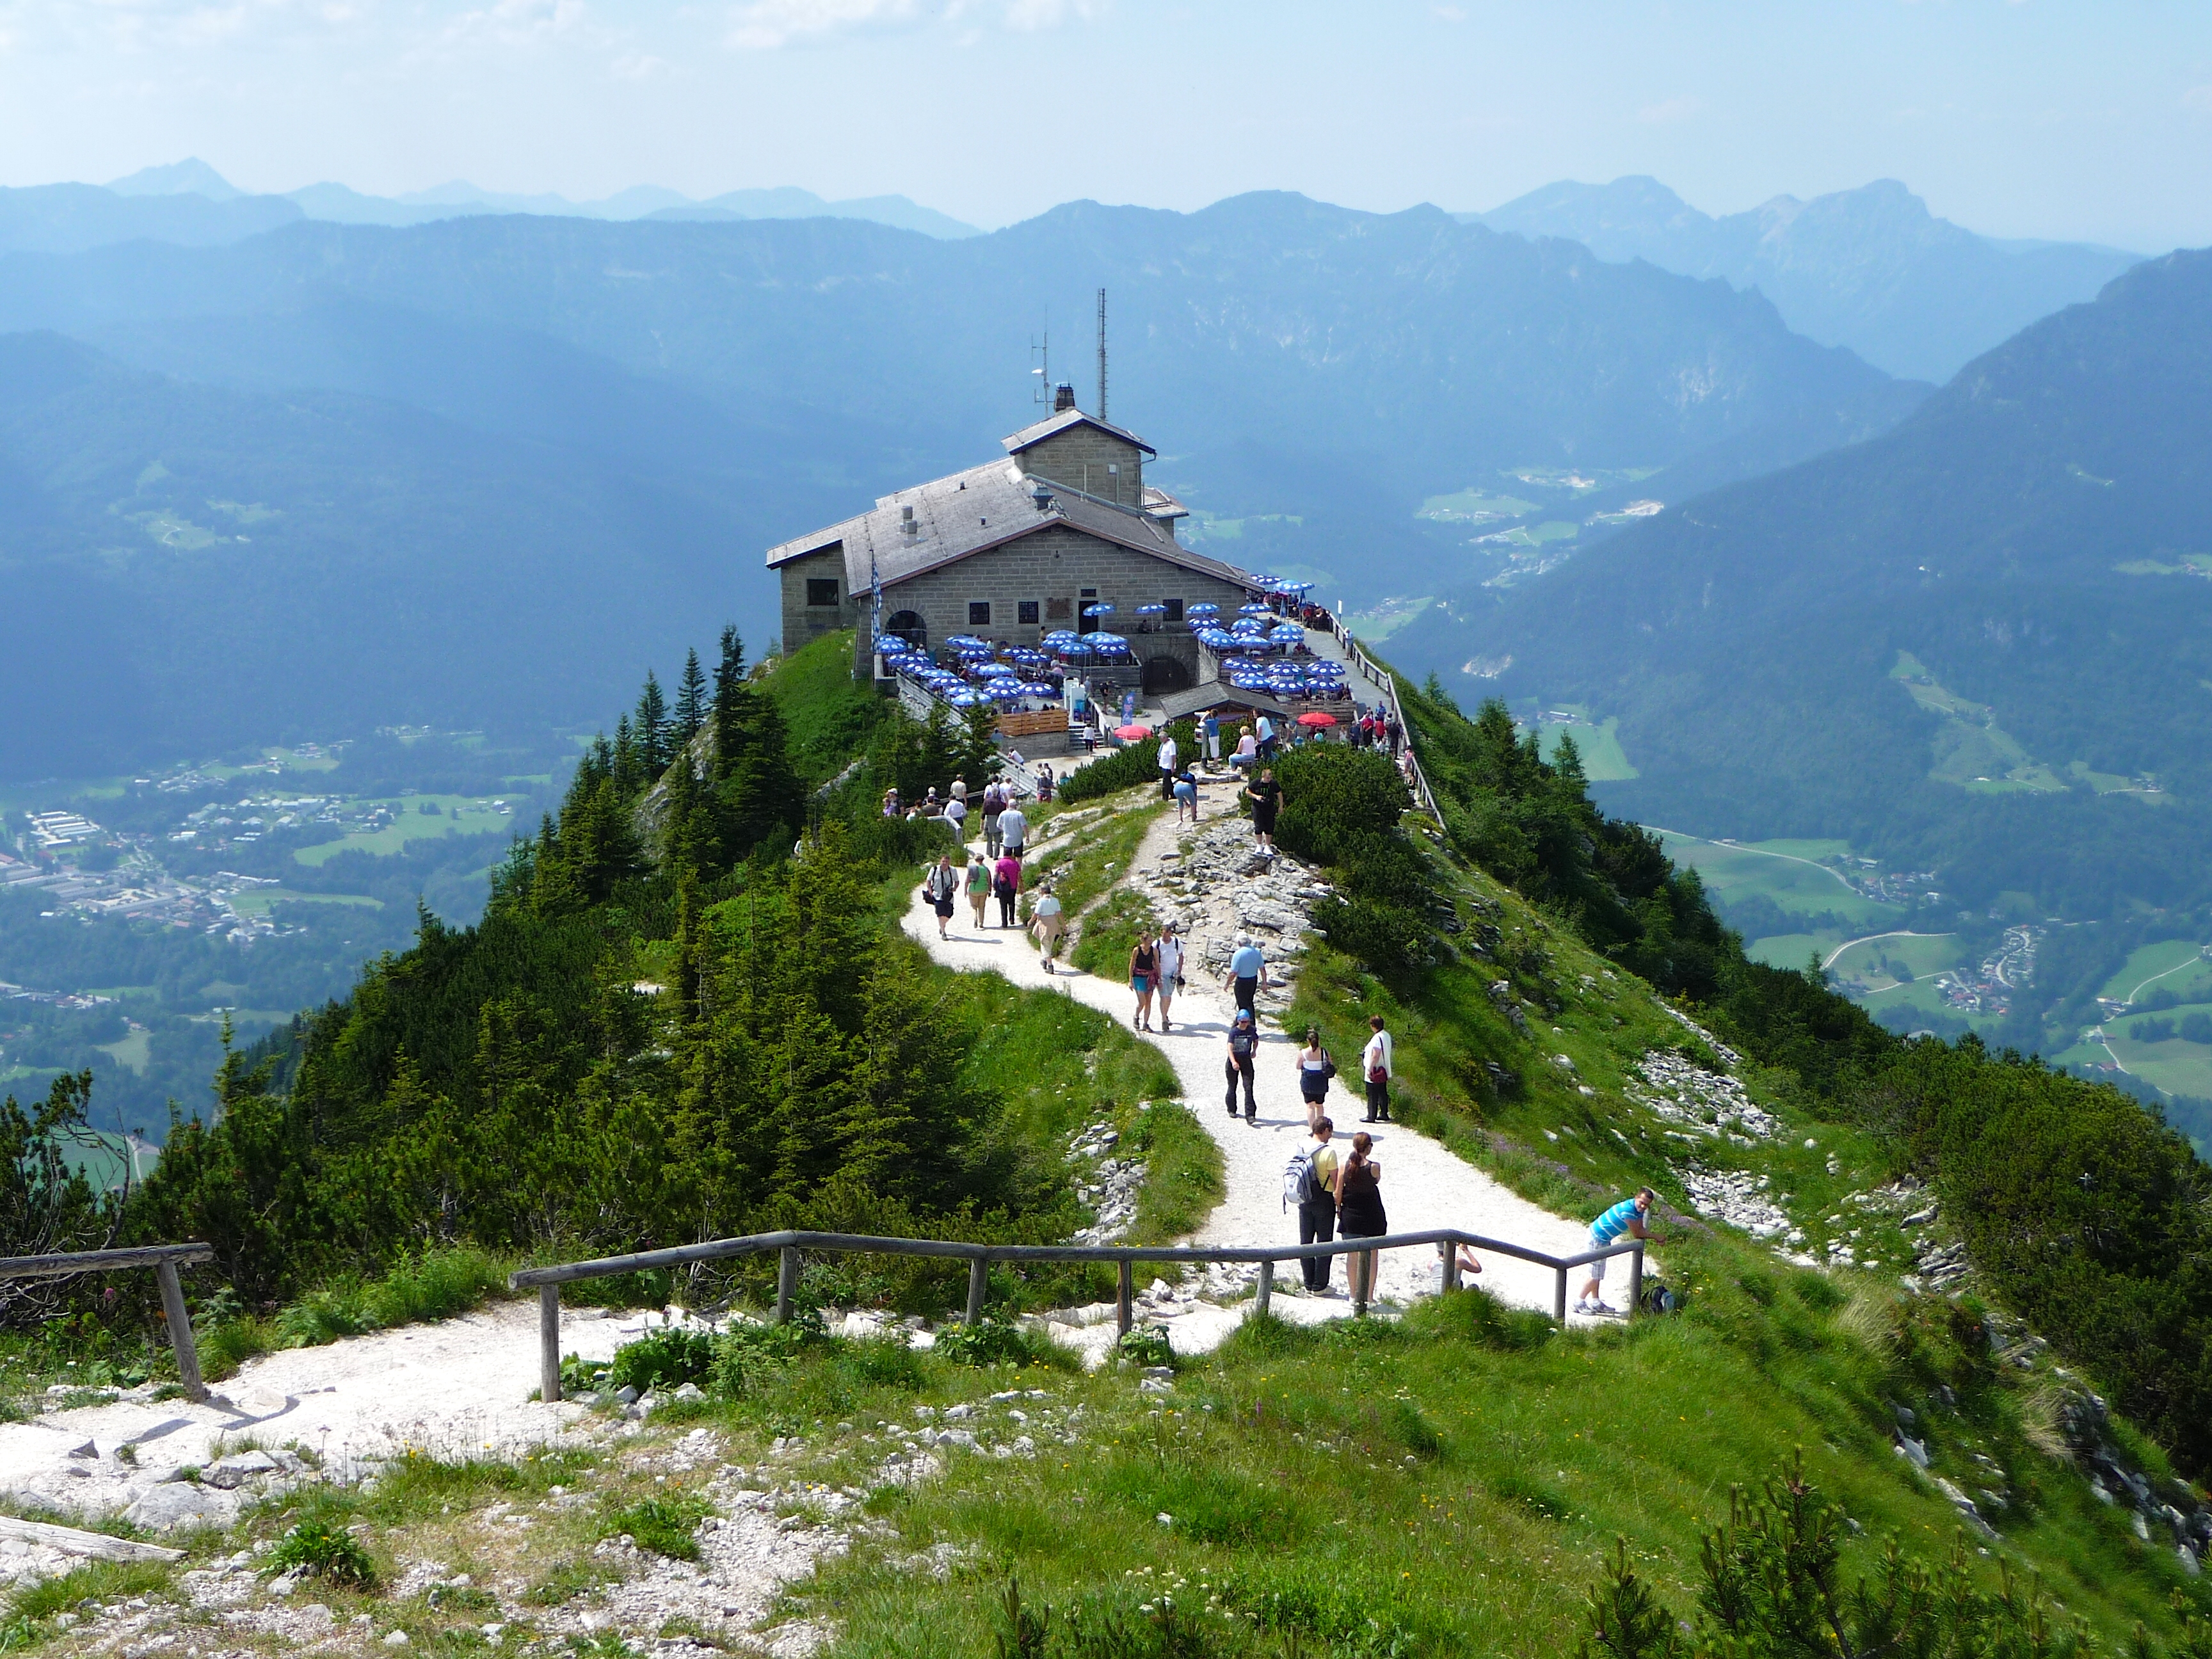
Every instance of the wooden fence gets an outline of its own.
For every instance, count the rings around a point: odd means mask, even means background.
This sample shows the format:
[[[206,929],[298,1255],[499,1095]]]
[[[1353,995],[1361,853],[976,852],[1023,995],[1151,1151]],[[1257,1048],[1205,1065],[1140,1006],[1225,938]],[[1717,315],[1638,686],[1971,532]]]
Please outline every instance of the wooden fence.
[[[212,1260],[214,1251],[206,1243],[185,1243],[0,1259],[0,1280],[60,1277],[149,1267],[155,1271],[180,1382],[193,1401],[204,1401],[209,1395],[202,1378],[194,1336],[184,1299],[178,1272],[179,1267]]]
[[[1214,1248],[1048,1245],[989,1245],[960,1242],[785,1231],[665,1249],[521,1270],[509,1275],[510,1287],[539,1291],[542,1395],[549,1402],[561,1399],[560,1285],[579,1280],[775,1252],[780,1255],[775,1320],[788,1320],[798,1285],[801,1254],[810,1251],[965,1260],[970,1267],[965,1320],[972,1325],[983,1317],[989,1266],[994,1262],[1112,1262],[1118,1267],[1117,1330],[1126,1335],[1133,1323],[1133,1276],[1136,1263],[1257,1263],[1257,1311],[1269,1311],[1275,1263],[1392,1249],[1431,1247],[1440,1253],[1444,1291],[1459,1288],[1456,1247],[1462,1245],[1550,1267],[1555,1272],[1554,1318],[1565,1322],[1569,1271],[1618,1255],[1632,1255],[1628,1308],[1632,1311],[1641,1300],[1644,1245],[1633,1240],[1563,1258],[1504,1241],[1447,1229],[1311,1244]]]

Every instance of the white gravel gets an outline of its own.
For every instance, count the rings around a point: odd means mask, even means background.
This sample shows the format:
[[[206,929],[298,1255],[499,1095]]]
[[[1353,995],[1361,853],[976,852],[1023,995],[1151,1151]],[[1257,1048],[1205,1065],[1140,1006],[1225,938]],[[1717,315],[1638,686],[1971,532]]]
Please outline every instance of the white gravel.
[[[1255,1127],[1228,1117],[1223,1106],[1224,1042],[1232,1003],[1218,984],[1191,973],[1189,988],[1175,1000],[1176,1030],[1151,1037],[1174,1065],[1188,1104],[1224,1149],[1226,1196],[1189,1241],[1200,1244],[1252,1244],[1297,1239],[1297,1221],[1281,1202],[1282,1173],[1291,1155],[1306,1139],[1305,1114],[1296,1079],[1296,1042],[1263,1015]],[[1365,1126],[1357,1052],[1336,1056],[1340,1073],[1328,1102],[1341,1144],[1362,1127],[1374,1135],[1389,1224],[1395,1232],[1453,1226],[1564,1256],[1586,1249],[1589,1223],[1547,1212],[1454,1155],[1439,1143],[1399,1125]],[[1018,986],[1056,990],[1127,1022],[1134,1009],[1127,987],[1062,966],[1048,977],[1030,942],[1018,930],[973,929],[965,913],[955,916],[950,941],[938,940],[934,916],[917,894],[903,925],[942,963],[968,971],[998,971]],[[1546,1269],[1491,1253],[1480,1283],[1510,1304],[1548,1310],[1553,1304],[1553,1274]],[[1438,1288],[1439,1259],[1425,1249],[1386,1255],[1380,1273],[1382,1297],[1399,1303]],[[1162,1317],[1178,1351],[1200,1352],[1218,1343],[1243,1313],[1199,1305]],[[1285,1291],[1300,1283],[1295,1263],[1278,1267],[1276,1310],[1293,1320],[1336,1316],[1351,1312],[1347,1300],[1306,1300]],[[1158,869],[1162,855],[1176,851],[1176,826],[1164,816],[1149,832],[1133,860],[1139,870]],[[1250,1281],[1251,1270],[1222,1269],[1209,1273],[1205,1288],[1218,1294]],[[1340,1293],[1347,1281],[1340,1259],[1332,1282]],[[1618,1293],[1623,1282],[1617,1268],[1607,1289]]]

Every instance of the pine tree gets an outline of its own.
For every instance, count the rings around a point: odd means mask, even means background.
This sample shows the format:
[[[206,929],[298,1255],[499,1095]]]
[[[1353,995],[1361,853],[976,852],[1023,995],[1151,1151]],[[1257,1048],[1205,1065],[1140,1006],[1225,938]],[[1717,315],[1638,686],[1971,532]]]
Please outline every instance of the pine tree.
[[[726,626],[721,634],[720,659],[714,676],[711,716],[714,737],[714,778],[718,783],[727,781],[742,767],[751,696],[745,683],[742,642],[734,626]]]
[[[703,726],[707,710],[707,684],[696,648],[688,652],[685,666],[679,684],[673,717],[676,744],[688,745]]]
[[[640,761],[650,778],[656,781],[665,770],[672,758],[672,729],[663,693],[654,673],[648,669],[637,708],[634,726]]]

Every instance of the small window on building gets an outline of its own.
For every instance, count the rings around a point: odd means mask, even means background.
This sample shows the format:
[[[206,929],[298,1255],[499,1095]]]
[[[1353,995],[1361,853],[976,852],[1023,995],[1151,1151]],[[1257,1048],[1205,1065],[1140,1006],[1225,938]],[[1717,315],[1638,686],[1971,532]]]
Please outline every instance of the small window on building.
[[[1036,600],[1018,601],[1018,623],[1024,625],[1036,625],[1040,617],[1040,602]]]
[[[1165,607],[1165,620],[1171,623],[1182,623],[1184,619],[1185,601],[1180,598],[1170,598],[1164,601]]]
[[[970,601],[968,606],[968,623],[970,627],[989,627],[992,621],[992,603],[986,601]]]
[[[840,602],[838,580],[832,578],[809,578],[805,585],[805,603],[808,607],[836,607]]]
[[[1094,600],[1098,597],[1098,590],[1095,587],[1085,587],[1080,590],[1080,596],[1085,601]]]
[[[1064,598],[1046,600],[1046,616],[1048,621],[1061,623],[1070,621],[1073,612],[1073,602]]]

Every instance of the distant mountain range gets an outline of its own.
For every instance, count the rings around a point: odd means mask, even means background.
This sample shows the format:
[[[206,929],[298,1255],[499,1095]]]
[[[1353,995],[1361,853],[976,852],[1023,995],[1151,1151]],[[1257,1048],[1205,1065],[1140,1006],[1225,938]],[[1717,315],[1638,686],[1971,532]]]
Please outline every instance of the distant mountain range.
[[[1519,469],[1601,469],[1623,489],[1687,494],[1885,429],[1926,392],[1791,333],[1762,297],[1459,223],[1434,208],[1375,216],[1280,194],[1238,198],[1193,215],[1074,204],[994,234],[948,241],[852,220],[689,222],[479,215],[401,228],[296,222],[220,247],[132,243],[76,252],[0,255],[0,331],[52,334],[0,362],[0,580],[9,591],[0,775],[131,763],[186,746],[386,723],[587,720],[727,615],[760,641],[775,626],[761,549],[896,486],[970,464],[1034,415],[1030,343],[1048,319],[1077,319],[1054,362],[1090,367],[1094,289],[1110,290],[1111,412],[1163,447],[1160,476],[1193,505],[1192,538],[1252,567],[1304,563],[1358,597],[1449,580],[1469,568],[1464,538],[1431,536],[1415,516],[1423,500]],[[69,660],[104,665],[95,693],[64,674]],[[594,630],[592,650],[567,648],[576,626]]]
[[[2093,295],[2140,255],[2090,245],[2005,241],[1983,237],[1931,215],[1923,201],[1893,179],[1803,201],[1784,195],[1747,211],[1715,218],[1692,208],[1656,179],[1631,175],[1606,185],[1554,183],[1486,213],[1462,215],[1462,219],[1532,238],[1559,237],[1582,243],[1607,260],[1644,259],[1668,270],[1758,289],[1774,302],[1790,327],[1824,343],[1847,346],[1892,374],[1940,381],[2033,320]]]
[[[1607,786],[1608,804],[1651,821],[1711,836],[1843,836],[1897,868],[1937,868],[1974,903],[2006,890],[2031,896],[2034,917],[2118,915],[2212,904],[2212,872],[2202,854],[2212,824],[2212,251],[2142,262],[2111,283],[2096,301],[2049,316],[1978,360],[1887,434],[1670,508],[1517,588],[1462,588],[1390,640],[1395,659],[1437,672],[1466,700],[1489,693],[1587,705],[1594,720],[1617,716],[1619,738],[1639,778]]]
[[[861,220],[950,240],[981,234],[975,228],[897,195],[832,202],[796,187],[733,191],[702,201],[657,186],[639,186],[598,201],[578,202],[554,194],[520,195],[487,191],[461,180],[392,198],[365,195],[337,183],[318,183],[281,195],[252,196],[240,191],[204,162],[192,159],[147,168],[102,186],[75,183],[0,190],[0,251],[71,252],[141,240],[195,246],[222,245],[302,220],[402,227],[471,216],[516,214],[618,221],[652,218],[730,220],[828,217]]]

